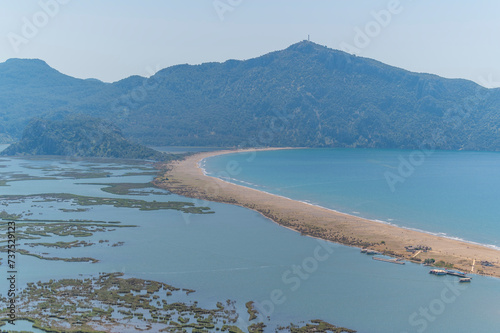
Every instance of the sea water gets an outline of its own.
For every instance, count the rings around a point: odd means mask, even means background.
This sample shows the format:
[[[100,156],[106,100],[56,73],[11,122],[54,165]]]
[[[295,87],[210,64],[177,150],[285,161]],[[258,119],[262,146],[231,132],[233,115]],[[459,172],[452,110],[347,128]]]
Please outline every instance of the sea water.
[[[470,285],[459,284],[457,279],[448,276],[438,277],[428,274],[428,268],[416,264],[396,265],[376,261],[359,253],[359,249],[322,242],[281,227],[253,211],[230,205],[191,199],[171,194],[128,195],[124,196],[107,193],[101,190],[105,183],[132,182],[143,183],[151,180],[152,176],[129,176],[115,164],[101,164],[67,160],[30,160],[2,158],[0,171],[5,175],[16,173],[37,176],[53,176],[61,170],[90,170],[95,167],[109,168],[110,177],[86,179],[73,179],[59,176],[55,179],[14,181],[0,188],[2,195],[11,194],[67,193],[114,198],[123,197],[152,201],[182,201],[210,207],[215,213],[206,215],[188,214],[173,210],[141,211],[135,208],[104,206],[84,206],[88,211],[66,213],[61,208],[79,208],[69,202],[29,202],[10,203],[4,209],[10,214],[30,211],[33,219],[86,219],[121,222],[138,226],[133,228],[121,228],[82,239],[97,244],[91,247],[67,249],[44,249],[50,256],[71,257],[93,257],[101,261],[95,264],[45,261],[29,256],[17,255],[18,275],[18,287],[22,288],[27,282],[46,281],[53,279],[97,276],[99,272],[124,272],[125,276],[160,281],[182,288],[196,289],[188,297],[199,302],[201,307],[215,307],[216,301],[235,300],[242,320],[239,324],[242,329],[248,326],[245,302],[255,301],[258,309],[265,317],[266,331],[273,332],[276,326],[314,319],[320,319],[363,332],[455,332],[459,331],[496,332],[500,324],[500,280],[477,276]],[[76,240],[70,237],[50,237],[44,242]],[[7,290],[6,279],[0,278],[0,292],[3,296]],[[0,277],[8,275],[6,265],[0,265]],[[106,246],[123,240],[124,246],[115,247]],[[124,165],[128,171],[136,171],[133,166]],[[97,243],[109,239],[109,243]]]
[[[397,150],[355,149],[299,149],[297,150],[261,151],[254,155],[249,153],[216,156],[205,160],[205,167],[209,175],[214,175],[231,182],[314,204],[346,213],[400,226],[425,231],[444,236],[459,238],[500,248],[500,206],[498,202],[500,195],[500,153],[489,152],[437,151],[430,152]]]

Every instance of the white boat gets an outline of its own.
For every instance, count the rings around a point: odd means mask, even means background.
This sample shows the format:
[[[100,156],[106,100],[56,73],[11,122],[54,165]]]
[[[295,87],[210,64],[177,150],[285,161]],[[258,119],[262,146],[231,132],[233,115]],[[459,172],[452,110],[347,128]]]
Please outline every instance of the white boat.
[[[447,271],[445,270],[435,269],[433,269],[429,271],[430,274],[439,275],[446,275],[447,273]]]

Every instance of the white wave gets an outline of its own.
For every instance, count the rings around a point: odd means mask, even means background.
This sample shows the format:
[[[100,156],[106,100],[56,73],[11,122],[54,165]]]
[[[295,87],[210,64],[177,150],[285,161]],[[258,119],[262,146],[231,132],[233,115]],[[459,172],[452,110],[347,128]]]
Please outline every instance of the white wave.
[[[230,180],[223,179],[222,177],[213,176],[207,174],[203,162],[203,167],[200,166],[201,162],[206,161],[203,159],[197,164],[200,168],[205,176],[207,176],[219,179],[224,182],[237,185],[242,186],[274,196],[289,200],[298,202],[330,211],[354,217],[359,217],[374,222],[389,225],[408,230],[415,231],[440,237],[455,240],[474,245],[484,246],[496,250],[500,250],[500,246],[472,241],[456,236],[450,236],[444,232],[433,232],[421,229],[403,226],[391,222],[395,220],[389,217],[386,221],[377,219],[373,219],[361,216],[360,212],[352,212],[352,214],[347,213],[313,203],[308,200],[293,199],[288,197],[259,189],[263,187],[263,186],[233,178],[226,178]],[[253,187],[237,184],[239,183],[251,185]],[[360,216],[352,215],[353,214],[360,214]]]

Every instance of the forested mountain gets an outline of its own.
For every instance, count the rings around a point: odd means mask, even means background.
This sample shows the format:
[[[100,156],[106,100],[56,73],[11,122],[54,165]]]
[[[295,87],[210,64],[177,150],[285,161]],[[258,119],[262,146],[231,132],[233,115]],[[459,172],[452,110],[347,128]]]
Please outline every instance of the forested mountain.
[[[208,63],[200,65],[182,65],[166,68],[148,79],[136,76],[110,84],[94,80],[79,80],[62,75],[39,60],[11,60],[0,65],[0,132],[13,137],[19,137],[23,126],[31,116],[58,118],[61,113],[82,113],[109,120],[121,128],[125,136],[137,142],[154,145],[242,146],[374,147],[389,148],[416,148],[426,143],[442,149],[500,150],[500,90],[484,88],[470,81],[458,79],[446,79],[434,75],[414,73],[369,59],[354,56],[309,42],[303,41],[283,50],[245,61],[229,60],[223,63]]]
[[[10,136],[16,138],[20,137],[24,128],[32,117],[38,116],[59,110],[70,110],[73,104],[98,93],[106,84],[96,80],[81,80],[62,74],[49,66],[43,61],[35,59],[11,59],[0,65],[0,138]]]
[[[132,159],[165,160],[169,158],[167,154],[164,154],[138,144],[131,143],[124,139],[119,128],[103,120],[79,115],[73,115],[60,120],[33,119],[26,127],[20,141],[11,145],[1,152],[0,155],[58,155],[80,157],[98,157]]]

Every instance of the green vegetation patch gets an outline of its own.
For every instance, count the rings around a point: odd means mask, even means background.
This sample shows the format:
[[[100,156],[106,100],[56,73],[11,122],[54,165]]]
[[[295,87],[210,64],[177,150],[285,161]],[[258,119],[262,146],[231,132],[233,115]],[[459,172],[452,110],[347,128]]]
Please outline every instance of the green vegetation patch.
[[[102,185],[106,187],[101,188],[102,191],[118,195],[141,195],[145,196],[150,194],[163,195],[169,195],[170,193],[163,191],[150,191],[146,192],[142,191],[136,191],[143,189],[153,189],[158,188],[154,184],[150,183],[85,183],[84,185]]]
[[[119,198],[108,198],[83,196],[66,193],[56,193],[54,194],[24,195],[11,195],[2,197],[2,201],[6,202],[9,201],[19,203],[23,200],[40,198],[44,200],[40,202],[61,201],[68,201],[72,200],[76,205],[85,206],[111,205],[118,208],[136,208],[140,210],[178,210],[185,213],[200,214],[210,214],[215,213],[208,207],[196,207],[194,203],[188,202],[180,202],[174,201],[162,202],[158,202],[154,200],[151,202],[143,200]]]
[[[62,236],[85,237],[89,237],[98,232],[106,232],[115,230],[116,228],[137,227],[134,225],[109,224],[97,223],[73,222],[52,222],[48,223],[38,222],[16,222],[16,236],[18,240],[25,239],[40,239],[41,237]],[[4,243],[7,242],[7,236],[8,222],[0,222],[0,242]],[[80,241],[75,243],[71,242],[67,243],[61,242],[52,244],[60,244],[53,247],[56,247],[66,244],[67,247],[70,244],[77,245],[88,246],[89,243]],[[37,243],[40,244],[47,244],[45,243]]]
[[[104,178],[112,175],[108,172],[94,172],[74,171],[64,171],[66,172],[62,172],[55,174],[54,175],[54,176],[67,178],[77,179],[96,178]]]
[[[20,214],[10,214],[5,211],[6,210],[2,210],[0,213],[0,219],[5,220],[17,220],[21,218],[23,216]]]
[[[221,331],[231,333],[246,333],[240,329],[236,326],[224,325],[221,330]]]
[[[56,248],[67,249],[79,247],[86,247],[94,245],[96,243],[91,243],[84,241],[75,241],[77,240],[70,242],[64,242],[60,241],[53,243],[25,243],[25,245],[32,247],[41,246],[51,248]]]
[[[291,324],[290,326],[281,328],[278,330],[285,330],[292,333],[324,333],[328,332],[339,333],[354,333],[357,331],[341,327],[339,327],[323,321],[321,320],[311,320],[311,323],[306,324],[306,325],[301,327]]]
[[[238,317],[233,302],[227,301],[225,306],[221,303],[214,309],[206,309],[198,307],[197,302],[183,303],[178,301],[183,292],[179,289],[161,282],[132,278],[124,279],[122,273],[100,274],[98,277],[83,279],[67,279],[55,281],[28,283],[27,287],[20,292],[18,298],[18,318],[26,319],[37,323],[38,328],[56,333],[63,332],[97,332],[95,327],[113,327],[118,330],[122,327],[131,323],[139,326],[146,325],[154,325],[153,331],[164,332],[190,329],[194,332],[220,330],[225,323],[236,323]],[[1,309],[0,316],[6,316],[8,309]],[[7,301],[4,297],[0,301]],[[177,300],[171,302],[172,297]]]
[[[446,262],[445,262],[442,260],[441,260],[437,262],[436,261],[434,265],[437,267],[447,268],[450,269],[454,268],[454,264]]]
[[[252,301],[250,301],[245,304],[246,305],[247,311],[249,315],[249,321],[251,321],[257,318],[258,313],[259,314],[258,310],[254,307],[254,302]]]
[[[28,250],[22,249],[16,249],[16,253],[18,253],[22,255],[26,255],[35,257],[41,260],[57,261],[72,262],[87,262],[96,263],[100,261],[96,259],[88,257],[75,257],[69,258],[53,257],[49,257],[34,253],[29,252]],[[7,245],[0,247],[0,252],[2,252],[7,253],[8,251]]]
[[[200,308],[196,301],[181,301],[185,296],[185,291],[165,283],[135,278],[125,278],[123,273],[104,273],[92,278],[78,279],[68,279],[31,282],[17,294],[18,319],[31,321],[35,327],[48,332],[59,333],[65,332],[70,333],[80,332],[89,333],[102,332],[98,330],[111,326],[116,332],[132,325],[136,327],[148,327],[148,331],[163,332],[208,332],[219,331],[233,333],[245,333],[236,324],[239,318],[234,301],[217,302],[216,308]],[[290,326],[277,328],[277,332],[284,331],[301,333],[318,332],[351,333],[356,331],[330,324],[320,320],[314,320],[302,327],[290,324]],[[248,326],[248,332],[262,332],[265,326],[262,322]],[[3,308],[0,312],[0,320],[5,322],[9,309]],[[7,297],[1,297],[0,302],[7,302]]]
[[[58,178],[54,177],[51,177],[53,176],[47,177],[33,176],[26,174],[13,174],[3,173],[1,177],[0,182],[0,186],[9,186],[8,182],[17,181],[21,181],[48,180],[54,180]]]
[[[261,323],[255,323],[249,326],[248,328],[248,332],[251,333],[263,333],[266,326],[264,323],[260,322]]]
[[[82,212],[90,210],[87,208],[80,208],[72,209],[60,208],[59,210],[63,212],[73,213],[76,212]]]

